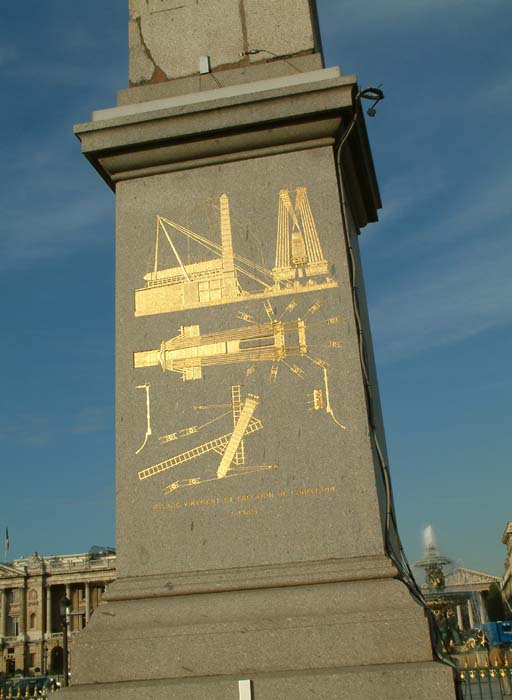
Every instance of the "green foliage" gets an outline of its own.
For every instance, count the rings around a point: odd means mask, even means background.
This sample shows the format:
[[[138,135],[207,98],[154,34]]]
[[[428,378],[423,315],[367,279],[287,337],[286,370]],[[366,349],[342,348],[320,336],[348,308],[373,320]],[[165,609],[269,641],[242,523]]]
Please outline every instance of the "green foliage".
[[[499,587],[496,583],[492,583],[490,587],[486,602],[487,614],[490,621],[497,621],[505,619],[505,611],[501,593]]]

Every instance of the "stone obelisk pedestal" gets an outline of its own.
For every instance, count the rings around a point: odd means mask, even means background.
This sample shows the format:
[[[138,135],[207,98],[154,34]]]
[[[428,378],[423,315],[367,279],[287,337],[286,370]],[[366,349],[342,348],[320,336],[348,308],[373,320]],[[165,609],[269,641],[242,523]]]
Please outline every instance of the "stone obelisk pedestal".
[[[250,680],[257,700],[322,698],[445,699],[454,697],[451,669],[433,661],[425,613],[399,578],[388,551],[394,535],[385,531],[389,503],[381,462],[385,447],[357,245],[358,230],[376,219],[380,201],[354,77],[323,67],[314,4],[303,0],[131,0],[129,89],[120,92],[117,107],[93,113],[93,121],[75,127],[85,155],[116,193],[117,219],[116,323],[118,579],[72,649],[72,697],[239,700],[239,680]],[[356,110],[359,116],[339,155],[338,147]]]

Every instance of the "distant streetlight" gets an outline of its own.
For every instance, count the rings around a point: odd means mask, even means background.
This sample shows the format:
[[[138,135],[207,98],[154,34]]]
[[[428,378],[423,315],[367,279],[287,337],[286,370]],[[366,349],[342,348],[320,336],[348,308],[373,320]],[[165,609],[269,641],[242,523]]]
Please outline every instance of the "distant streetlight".
[[[69,662],[68,639],[68,616],[71,605],[71,601],[67,597],[63,597],[60,602],[59,608],[63,633],[63,667],[64,675],[63,684],[66,688],[69,684],[68,678],[69,672]]]

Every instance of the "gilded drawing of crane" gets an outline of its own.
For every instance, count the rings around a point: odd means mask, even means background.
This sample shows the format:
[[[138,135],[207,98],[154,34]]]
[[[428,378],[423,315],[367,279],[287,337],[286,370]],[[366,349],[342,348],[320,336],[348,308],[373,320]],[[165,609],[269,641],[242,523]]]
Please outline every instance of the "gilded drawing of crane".
[[[183,466],[213,452],[221,456],[214,475],[208,476],[196,476],[175,481],[170,484],[163,489],[163,494],[170,494],[184,487],[194,486],[231,477],[276,469],[276,465],[249,466],[245,465],[246,457],[244,441],[249,436],[261,430],[263,426],[261,420],[253,416],[259,404],[259,396],[250,394],[242,401],[240,385],[232,385],[231,390],[231,412],[233,424],[232,431],[209,440],[156,464],[139,471],[137,476],[141,481],[151,478],[169,470]],[[192,433],[186,429],[172,435],[180,434],[184,436]]]
[[[145,287],[135,290],[135,317],[249,300],[313,291],[337,286],[337,282],[328,276],[329,265],[323,254],[306,187],[297,187],[293,204],[289,189],[282,189],[279,193],[277,238],[275,264],[272,270],[234,252],[229,200],[227,193],[221,195],[219,201],[220,244],[213,241],[159,214],[156,219],[156,227],[153,269],[144,275]],[[185,263],[174,238],[176,232],[210,252],[210,258]],[[159,268],[162,239],[167,243],[177,263],[174,267]]]

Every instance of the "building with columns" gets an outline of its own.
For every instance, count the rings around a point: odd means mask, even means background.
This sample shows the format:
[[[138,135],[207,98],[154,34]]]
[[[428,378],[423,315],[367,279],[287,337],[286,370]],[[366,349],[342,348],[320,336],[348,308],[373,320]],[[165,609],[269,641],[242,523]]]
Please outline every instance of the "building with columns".
[[[73,637],[88,623],[91,615],[101,602],[104,591],[116,575],[115,550],[95,547],[88,553],[44,557],[37,554],[0,565],[0,673],[8,675],[18,670],[26,674],[36,672],[60,674],[63,667],[63,620],[61,614],[62,599],[68,598],[71,602],[66,616],[70,635],[70,657],[72,658]]]
[[[507,554],[504,566],[504,573],[501,586],[502,588],[503,595],[507,603],[508,609],[512,614],[512,521],[508,521],[502,539],[502,543],[507,547]]]
[[[459,629],[464,632],[468,632],[476,626],[488,621],[486,602],[490,587],[494,583],[500,586],[500,577],[464,567],[458,567],[445,574],[445,589],[447,593],[466,595],[466,603],[457,605],[456,612]]]
[[[486,601],[492,583],[500,585],[500,577],[464,567],[457,567],[445,572],[445,567],[453,564],[452,560],[440,553],[433,528],[429,525],[423,532],[424,547],[423,558],[417,561],[415,567],[425,570],[425,581],[421,586],[426,602],[436,618],[444,646],[448,651],[461,646],[464,640],[471,635],[473,629],[488,621]]]

